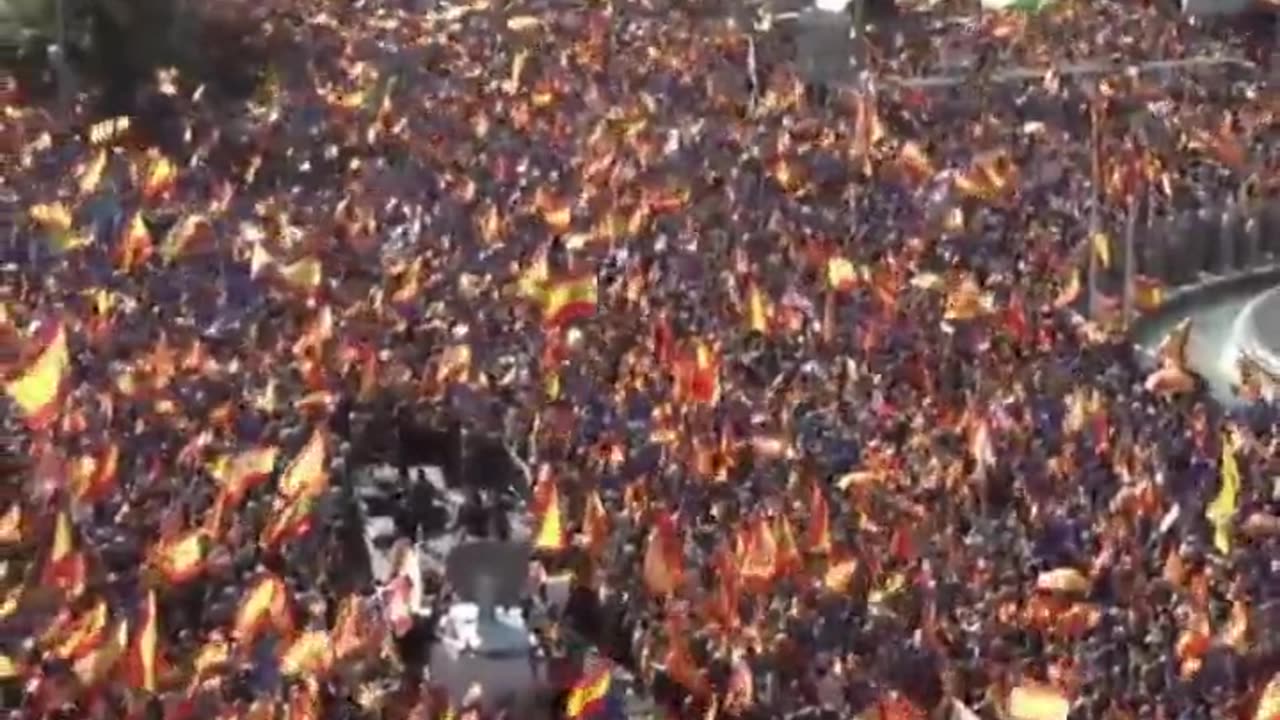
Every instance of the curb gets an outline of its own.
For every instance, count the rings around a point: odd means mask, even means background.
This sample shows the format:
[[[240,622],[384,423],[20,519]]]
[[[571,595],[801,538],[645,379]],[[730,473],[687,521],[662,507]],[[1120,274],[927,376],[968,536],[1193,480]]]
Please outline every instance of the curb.
[[[1184,317],[1191,306],[1201,304],[1208,298],[1243,292],[1260,292],[1280,284],[1280,263],[1272,263],[1230,275],[1209,277],[1195,283],[1172,289],[1160,307],[1136,317],[1127,334],[1139,355],[1148,359],[1153,357],[1152,351],[1138,342],[1137,338],[1148,334],[1146,328],[1166,324]]]

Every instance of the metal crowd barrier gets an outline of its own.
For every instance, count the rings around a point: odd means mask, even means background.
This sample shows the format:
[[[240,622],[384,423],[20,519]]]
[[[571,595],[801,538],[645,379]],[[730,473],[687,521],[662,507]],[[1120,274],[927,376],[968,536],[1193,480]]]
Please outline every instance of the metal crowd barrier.
[[[1140,225],[1134,249],[1135,275],[1147,277],[1167,287],[1189,284],[1207,276],[1232,274],[1240,270],[1274,262],[1280,255],[1280,200],[1259,201],[1246,204],[1231,198],[1221,206],[1182,211],[1173,217],[1154,218]],[[1123,238],[1110,236],[1112,256],[1117,260],[1108,270],[1108,274],[1122,276],[1124,272]]]

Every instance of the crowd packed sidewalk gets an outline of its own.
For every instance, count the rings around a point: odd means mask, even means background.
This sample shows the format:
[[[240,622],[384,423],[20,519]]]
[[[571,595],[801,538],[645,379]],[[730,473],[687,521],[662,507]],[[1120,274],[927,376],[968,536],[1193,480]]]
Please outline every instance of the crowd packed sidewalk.
[[[1,248],[0,343],[13,471],[0,510],[3,699],[20,717],[465,718],[398,656],[376,590],[350,581],[350,554],[325,513],[353,451],[349,415],[395,403],[431,409],[532,453],[538,553],[549,570],[568,568],[599,607],[564,620],[635,674],[672,717],[1257,718],[1280,718],[1280,507],[1274,406],[1256,392],[1233,414],[1213,403],[1171,350],[1155,383],[1109,324],[1073,324],[1090,242],[1087,220],[1099,180],[1103,230],[1115,232],[1127,197],[1140,194],[1156,214],[1232,193],[1251,176],[1269,193],[1277,176],[1277,98],[1254,79],[1218,75],[1058,77],[1001,86],[979,75],[957,89],[840,90],[814,103],[778,35],[755,40],[757,84],[748,77],[746,30],[704,5],[669,2],[523,2],[426,11],[379,0],[266,4],[263,42],[278,51],[257,95],[241,103],[165,71],[148,84],[137,116],[93,122],[86,97],[70,122],[36,103],[7,105],[0,133],[19,153],[2,183],[22,215]],[[1152,4],[1065,2],[1046,16],[990,14],[953,37],[876,39],[876,72],[911,75],[949,42],[1029,65],[1063,57],[1169,58],[1224,44]],[[1154,132],[1133,133],[1137,113]]]

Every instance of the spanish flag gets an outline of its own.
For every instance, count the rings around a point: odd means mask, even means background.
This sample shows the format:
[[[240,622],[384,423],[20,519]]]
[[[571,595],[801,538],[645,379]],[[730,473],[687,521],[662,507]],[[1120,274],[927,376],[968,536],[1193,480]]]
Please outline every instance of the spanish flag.
[[[1220,466],[1221,479],[1219,493],[1212,502],[1206,507],[1205,516],[1214,529],[1214,546],[1221,554],[1228,554],[1231,549],[1231,522],[1237,510],[1240,487],[1240,476],[1235,454],[1234,440],[1229,436],[1224,436]]]
[[[154,149],[148,152],[149,158],[145,172],[141,180],[141,193],[144,200],[154,201],[163,197],[170,192],[176,183],[177,171],[172,161]]]
[[[99,149],[90,161],[81,165],[77,174],[78,191],[81,196],[92,194],[97,188],[106,169],[108,162],[108,155],[106,149]]]
[[[206,551],[209,540],[204,528],[195,528],[169,540],[160,542],[152,549],[151,562],[155,568],[161,572],[168,581],[175,585],[184,583],[200,575],[204,568]]]
[[[94,503],[107,497],[115,488],[119,465],[120,450],[117,444],[111,441],[99,457],[83,456],[82,461],[71,475],[74,496],[79,502]]]
[[[668,630],[668,648],[663,664],[665,672],[672,680],[697,697],[706,697],[712,690],[704,672],[698,667],[688,647],[687,634],[673,624]]]
[[[790,522],[784,513],[779,513],[774,524],[774,533],[777,540],[777,571],[780,576],[789,575],[801,571],[804,567],[804,561],[797,546],[794,533]]]
[[[50,204],[38,204],[29,208],[28,215],[47,235],[51,249],[58,254],[89,245],[90,241],[85,233],[75,231],[70,211],[60,201]]]
[[[768,332],[769,322],[771,311],[770,303],[756,282],[750,281],[747,288],[746,316],[748,331],[763,334]]]
[[[288,645],[280,657],[280,669],[283,674],[291,677],[322,674],[332,666],[333,655],[328,631],[312,630],[303,633]]]
[[[829,511],[828,503],[819,484],[815,482],[812,487],[809,508],[810,517],[807,535],[807,549],[810,553],[825,555],[831,551],[831,537]]]
[[[826,269],[827,284],[830,289],[840,292],[850,292],[857,286],[858,274],[853,264],[846,257],[834,256],[828,259]]]
[[[191,214],[182,218],[166,234],[159,250],[161,258],[167,263],[172,263],[184,257],[211,250],[214,240],[212,228],[207,218],[201,214]]]
[[[650,592],[656,595],[672,595],[676,593],[683,581],[683,543],[678,533],[675,518],[669,513],[660,516],[654,528],[650,531],[643,560],[643,575]]]
[[[595,314],[598,300],[598,283],[594,273],[580,277],[567,279],[548,284],[542,294],[542,306],[544,325],[548,327],[557,327],[576,320],[590,317]]]
[[[677,361],[673,372],[675,383],[674,395],[677,401],[707,404],[714,404],[718,402],[720,394],[719,372],[720,368],[720,360],[714,347],[702,340],[696,340],[690,352]]]
[[[582,525],[588,551],[594,556],[599,556],[604,550],[607,544],[609,535],[609,522],[607,512],[598,492],[593,490],[587,497]]]
[[[289,613],[289,602],[287,586],[275,575],[267,574],[258,580],[246,594],[237,612],[233,629],[233,636],[239,643],[250,643],[265,625],[270,624],[282,632],[286,632],[292,628],[292,619]]]
[[[192,662],[193,677],[191,679],[193,686],[197,685],[202,678],[215,674],[231,662],[231,649],[229,644],[219,631],[215,631],[202,645],[197,652]]]
[[[585,675],[573,686],[565,705],[564,716],[567,720],[601,720],[605,718],[623,718],[621,703],[612,702],[612,673],[608,667],[603,667],[595,671]]]
[[[6,391],[24,415],[29,426],[34,429],[44,428],[55,419],[60,408],[64,386],[70,363],[65,326],[61,323],[54,323],[42,335],[46,338],[39,353],[23,372],[6,384]]]
[[[259,242],[254,247],[250,263],[251,277],[256,279],[269,273],[275,275],[288,289],[305,294],[311,294],[319,289],[323,281],[323,266],[317,257],[309,255],[288,263],[283,262],[278,259]]]
[[[937,173],[936,166],[924,148],[914,141],[905,141],[899,149],[897,163],[904,176],[914,185],[919,186],[931,180]]]
[[[51,550],[43,576],[42,584],[59,588],[71,598],[78,597],[84,590],[86,578],[86,567],[84,555],[76,549],[71,521],[66,511],[62,510],[57,516]]]
[[[1275,673],[1263,689],[1253,716],[1253,720],[1277,720],[1280,716],[1280,673]]]
[[[280,494],[285,498],[290,500],[303,496],[318,496],[327,489],[329,480],[328,473],[328,453],[326,436],[318,427],[312,434],[306,445],[285,470],[280,478],[279,485]]]
[[[557,552],[565,548],[565,534],[562,520],[559,491],[553,480],[548,485],[547,495],[544,505],[541,510],[538,529],[534,543],[534,549],[546,552]]]
[[[314,496],[303,495],[295,499],[285,501],[277,506],[272,517],[263,531],[259,541],[264,548],[271,549],[291,540],[305,535],[311,529],[311,515],[315,501]]]
[[[262,446],[219,458],[209,469],[211,475],[221,486],[223,494],[233,501],[232,505],[238,504],[250,490],[267,479],[274,470],[279,453],[279,448],[275,446]]]
[[[45,638],[49,653],[52,657],[63,660],[74,661],[91,651],[103,642],[109,619],[108,606],[104,600],[99,599],[92,609],[76,617],[66,624],[59,624],[50,630],[50,635]]]
[[[128,273],[145,264],[153,254],[154,244],[141,212],[135,212],[125,228],[117,247],[115,260],[117,268],[122,272]]]
[[[747,582],[749,587],[758,590],[769,588],[777,573],[778,553],[777,542],[769,523],[763,518],[756,518],[747,533],[747,542],[740,570],[741,577]]]
[[[129,635],[128,622],[124,620],[116,621],[113,628],[106,633],[105,641],[99,646],[74,661],[72,669],[83,687],[92,688],[105,681],[127,648]]]
[[[151,589],[148,593],[139,621],[139,627],[131,645],[126,663],[128,679],[132,687],[150,693],[157,692],[159,671],[158,626],[158,618],[156,594],[155,589]]]
[[[362,598],[356,594],[350,594],[343,599],[336,616],[332,636],[335,660],[341,660],[359,651],[368,644],[369,638],[363,619],[364,615],[364,606]]]

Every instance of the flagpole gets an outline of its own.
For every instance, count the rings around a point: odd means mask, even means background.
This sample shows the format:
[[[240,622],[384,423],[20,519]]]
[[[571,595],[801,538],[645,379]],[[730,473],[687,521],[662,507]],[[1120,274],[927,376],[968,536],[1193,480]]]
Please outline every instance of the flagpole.
[[[1090,108],[1090,131],[1091,177],[1092,182],[1087,244],[1088,260],[1087,317],[1091,320],[1096,320],[1098,315],[1098,268],[1097,251],[1094,245],[1094,239],[1101,230],[1101,184],[1102,180],[1101,151],[1100,99],[1094,94]]]
[[[1138,213],[1138,198],[1137,194],[1131,194],[1128,199],[1124,248],[1124,264],[1123,315],[1124,327],[1127,329],[1134,315],[1135,306],[1136,244]]]

